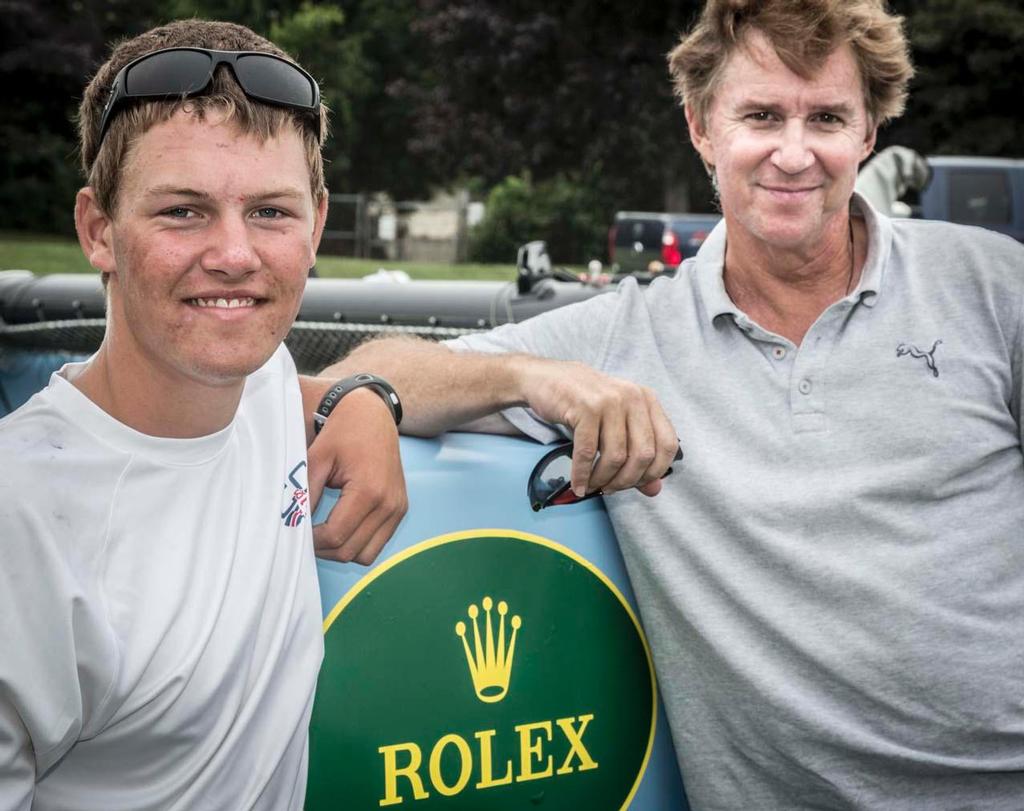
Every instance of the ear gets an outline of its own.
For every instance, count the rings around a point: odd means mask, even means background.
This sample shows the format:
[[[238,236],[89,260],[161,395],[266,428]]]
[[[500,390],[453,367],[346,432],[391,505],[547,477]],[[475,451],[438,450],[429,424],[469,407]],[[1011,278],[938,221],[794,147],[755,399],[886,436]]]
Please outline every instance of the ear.
[[[112,218],[103,211],[92,188],[84,187],[77,193],[75,209],[75,222],[78,239],[83,252],[91,265],[105,275],[117,272],[112,243]]]
[[[311,253],[309,263],[311,267],[316,264],[316,255],[325,226],[326,218],[328,210],[328,195],[326,189],[323,197],[318,206],[315,215],[313,231],[311,243]]]
[[[691,141],[706,166],[710,169],[714,166],[713,151],[706,129],[705,123],[690,105],[686,103],[684,110]]]
[[[877,136],[878,125],[873,123],[869,123],[869,128],[864,140],[861,157],[861,162],[867,159],[873,152]]]

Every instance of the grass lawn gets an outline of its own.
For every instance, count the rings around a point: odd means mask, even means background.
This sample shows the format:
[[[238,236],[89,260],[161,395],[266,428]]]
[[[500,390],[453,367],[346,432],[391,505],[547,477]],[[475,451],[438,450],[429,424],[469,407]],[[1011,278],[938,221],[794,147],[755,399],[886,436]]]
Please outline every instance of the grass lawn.
[[[57,273],[95,273],[86,260],[76,241],[54,236],[45,236],[7,232],[0,232],[0,270],[17,269],[29,270],[38,275]]]
[[[515,267],[511,265],[480,265],[470,264],[452,265],[439,263],[409,262],[329,256],[321,256],[316,266],[320,277],[359,278],[382,268],[405,270],[412,279],[435,280],[488,280],[509,281],[515,279]],[[40,275],[55,273],[95,273],[84,257],[76,241],[60,237],[6,232],[0,232],[0,270],[25,269]]]

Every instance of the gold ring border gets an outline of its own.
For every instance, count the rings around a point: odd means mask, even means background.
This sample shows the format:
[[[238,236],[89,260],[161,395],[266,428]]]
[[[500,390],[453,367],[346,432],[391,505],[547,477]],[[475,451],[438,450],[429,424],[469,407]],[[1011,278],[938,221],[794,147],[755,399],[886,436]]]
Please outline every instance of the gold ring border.
[[[617,598],[633,623],[641,640],[647,663],[651,686],[651,713],[650,730],[646,750],[637,776],[632,787],[619,811],[627,811],[646,773],[653,747],[657,721],[657,685],[651,654],[645,634],[630,605],[614,583],[595,565],[578,553],[559,543],[535,534],[509,529],[475,529],[444,534],[419,542],[392,556],[358,580],[342,597],[331,610],[323,622],[323,631],[325,635],[337,617],[357,595],[381,575],[398,564],[426,550],[453,542],[469,540],[482,540],[494,536],[512,538],[547,547],[572,559],[581,564],[601,581]]]

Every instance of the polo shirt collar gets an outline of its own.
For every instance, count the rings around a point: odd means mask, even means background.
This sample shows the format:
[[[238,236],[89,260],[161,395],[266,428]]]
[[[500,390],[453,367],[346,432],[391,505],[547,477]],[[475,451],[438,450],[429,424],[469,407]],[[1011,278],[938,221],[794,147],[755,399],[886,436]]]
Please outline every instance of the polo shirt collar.
[[[873,307],[881,290],[887,265],[891,252],[893,235],[892,220],[872,207],[868,200],[854,191],[852,208],[863,215],[867,227],[868,237],[868,248],[859,283],[853,294],[859,298],[861,303],[869,307]]]
[[[708,318],[712,321],[720,315],[730,315],[739,320],[747,320],[746,316],[732,301],[725,290],[723,273],[726,244],[726,225],[724,217],[710,233],[695,257],[695,278]],[[865,198],[854,191],[851,202],[851,210],[863,216],[867,227],[868,237],[868,252],[858,285],[850,295],[869,307],[874,306],[882,285],[886,266],[891,249],[892,235],[892,224],[888,217],[875,210]]]

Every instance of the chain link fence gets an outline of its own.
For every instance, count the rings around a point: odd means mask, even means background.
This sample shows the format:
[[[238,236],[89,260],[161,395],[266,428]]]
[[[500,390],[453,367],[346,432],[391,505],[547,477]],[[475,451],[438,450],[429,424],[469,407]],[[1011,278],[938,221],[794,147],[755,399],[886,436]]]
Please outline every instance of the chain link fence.
[[[337,360],[365,341],[377,336],[392,335],[407,335],[436,340],[445,340],[481,330],[469,328],[346,323],[342,324],[319,322],[296,322],[285,340],[299,371],[306,374],[312,374]],[[105,332],[105,319],[79,319],[46,321],[37,323],[0,325],[0,356],[6,348],[44,352],[59,352],[75,354],[90,354],[98,348]]]

